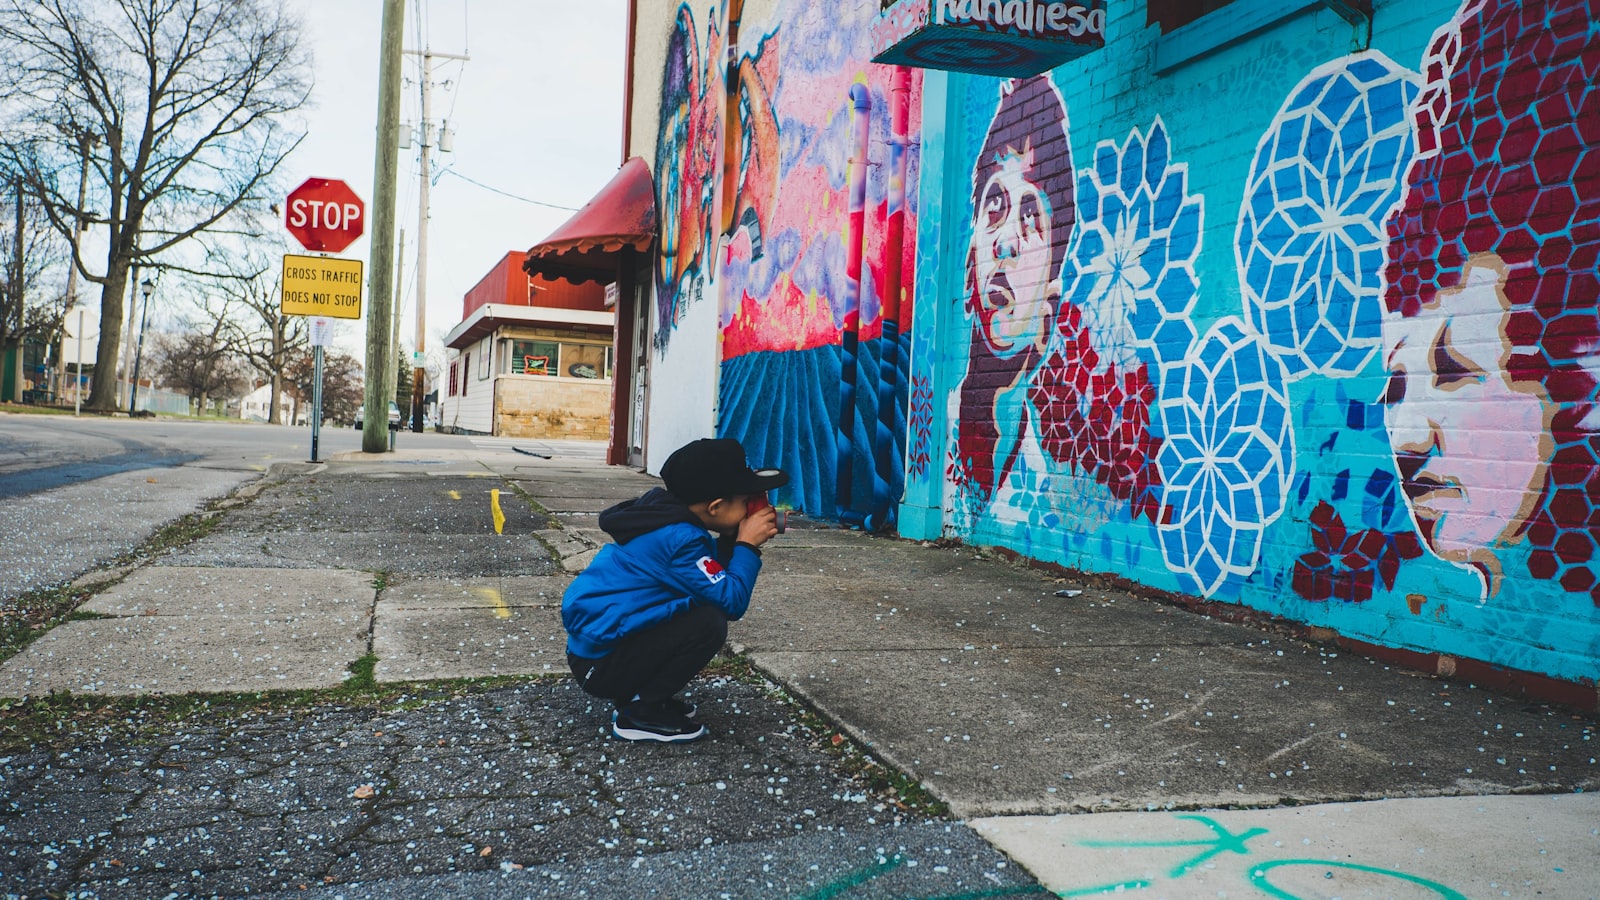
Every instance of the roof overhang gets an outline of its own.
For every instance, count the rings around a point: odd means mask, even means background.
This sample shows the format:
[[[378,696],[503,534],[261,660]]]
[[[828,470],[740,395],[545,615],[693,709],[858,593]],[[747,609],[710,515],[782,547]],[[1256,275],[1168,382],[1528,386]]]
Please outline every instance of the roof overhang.
[[[515,326],[573,328],[608,335],[614,328],[615,314],[611,312],[500,304],[485,304],[477,309],[448,333],[443,343],[451,349],[462,349],[503,328]]]
[[[611,180],[582,208],[547,238],[530,249],[522,268],[531,275],[565,279],[574,283],[589,281],[609,283],[617,280],[621,254],[627,250],[646,252],[654,240],[657,228],[654,187],[649,167],[642,158],[634,157],[628,160]]]

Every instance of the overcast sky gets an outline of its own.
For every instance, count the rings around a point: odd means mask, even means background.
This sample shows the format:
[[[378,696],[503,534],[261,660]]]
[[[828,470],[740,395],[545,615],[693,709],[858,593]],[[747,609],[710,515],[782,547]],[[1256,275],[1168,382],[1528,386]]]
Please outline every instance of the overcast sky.
[[[625,28],[625,0],[406,0],[405,48],[471,56],[465,63],[435,58],[432,115],[454,131],[453,153],[433,152],[427,295],[427,345],[436,351],[438,336],[460,321],[462,296],[509,250],[526,250],[564,222],[572,212],[524,201],[579,208],[620,166]],[[306,36],[316,56],[313,107],[306,112],[307,137],[281,170],[289,190],[309,177],[342,178],[363,198],[371,215],[381,0],[285,0],[303,16]],[[402,152],[397,225],[405,230],[401,340],[408,346],[414,341],[420,161],[416,145]],[[406,56],[402,120],[417,124],[421,106],[420,59]],[[365,323],[341,324],[335,345],[361,356],[365,337]],[[339,255],[368,262],[371,254],[365,237]]]

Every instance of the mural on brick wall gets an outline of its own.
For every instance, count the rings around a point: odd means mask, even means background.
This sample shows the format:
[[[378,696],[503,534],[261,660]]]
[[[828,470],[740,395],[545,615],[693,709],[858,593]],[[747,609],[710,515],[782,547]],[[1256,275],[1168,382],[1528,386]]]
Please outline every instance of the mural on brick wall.
[[[966,108],[946,164],[971,167],[964,219],[966,259],[960,334],[965,367],[947,398],[945,529],[968,539],[1193,594],[1235,601],[1392,645],[1445,651],[1566,677],[1591,678],[1600,652],[1600,408],[1600,262],[1600,38],[1581,0],[1468,0],[1424,27],[1439,28],[1413,69],[1374,49],[1333,59],[1300,76],[1255,142],[1243,182],[1212,211],[1238,211],[1231,247],[1204,248],[1206,197],[1192,192],[1187,150],[1217,138],[1171,132],[1160,115],[1086,153],[1072,143],[1068,105],[1051,78],[954,81]],[[912,383],[913,443],[933,401],[920,366]],[[1234,278],[1218,279],[1215,253],[1229,255]]]
[[[681,6],[669,37],[663,75],[655,163],[657,202],[660,231],[654,263],[657,311],[654,344],[664,350],[687,305],[703,296],[711,247],[711,217],[718,132],[715,116],[720,86],[721,34],[712,15],[702,43],[691,8]]]
[[[878,10],[869,3],[823,8],[807,3],[779,3],[769,21],[751,21],[738,0],[724,6],[681,7],[669,46],[657,167],[663,229],[657,265],[660,349],[669,344],[677,310],[703,296],[719,297],[722,361],[719,389],[719,432],[740,439],[752,457],[784,468],[792,478],[777,500],[815,514],[859,519],[876,527],[893,521],[904,472],[909,322],[915,224],[915,154],[906,152],[919,128],[921,73],[904,70],[897,86],[894,68],[872,64],[867,27]],[[897,254],[890,247],[891,224],[907,235]],[[858,137],[866,138],[867,157],[856,166]],[[895,282],[908,289],[886,296]]]
[[[1429,80],[1415,121],[1420,151],[1407,179],[1404,206],[1389,228],[1383,336],[1388,378],[1385,417],[1404,496],[1418,534],[1431,555],[1478,573],[1490,598],[1514,575],[1506,550],[1526,543],[1526,572],[1600,601],[1594,542],[1600,526],[1600,415],[1595,391],[1600,370],[1600,275],[1600,87],[1600,37],[1582,0],[1532,5],[1500,0],[1478,4],[1438,36],[1425,62]]]

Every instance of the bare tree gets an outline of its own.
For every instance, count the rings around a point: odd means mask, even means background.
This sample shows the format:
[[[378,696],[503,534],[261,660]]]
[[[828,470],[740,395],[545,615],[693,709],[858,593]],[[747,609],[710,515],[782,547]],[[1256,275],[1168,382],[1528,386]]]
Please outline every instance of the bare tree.
[[[285,389],[284,373],[292,356],[308,349],[309,330],[307,317],[282,315],[279,297],[281,270],[276,259],[267,259],[259,243],[251,243],[248,248],[233,253],[223,252],[216,254],[226,276],[213,279],[215,290],[227,300],[233,312],[225,321],[223,338],[229,350],[271,383],[269,422],[280,424],[279,400]]]
[[[332,351],[324,353],[323,389],[323,416],[325,420],[353,421],[356,409],[363,403],[363,368],[361,362],[347,353]],[[314,377],[314,356],[310,347],[303,347],[289,353],[285,373],[289,392],[298,405],[309,403],[312,397]]]
[[[215,331],[188,330],[179,333],[163,335],[157,339],[154,355],[156,379],[168,388],[182,392],[204,410],[211,398],[234,396],[240,393],[247,382],[245,367],[227,352]]]
[[[101,332],[89,409],[115,409],[115,376],[127,275],[131,265],[172,269],[171,251],[198,234],[250,227],[246,216],[265,207],[274,191],[271,176],[300,138],[283,127],[284,116],[302,106],[310,90],[309,55],[301,46],[300,24],[274,0],[0,0],[0,87],[16,115],[0,153],[27,179],[30,192],[44,199],[52,226],[73,241],[73,263],[83,277],[101,287]],[[79,217],[107,226],[107,255],[101,271],[90,270],[75,239]],[[85,159],[91,188],[88,204],[77,203],[77,176]],[[106,204],[104,213],[92,213],[95,198]]]

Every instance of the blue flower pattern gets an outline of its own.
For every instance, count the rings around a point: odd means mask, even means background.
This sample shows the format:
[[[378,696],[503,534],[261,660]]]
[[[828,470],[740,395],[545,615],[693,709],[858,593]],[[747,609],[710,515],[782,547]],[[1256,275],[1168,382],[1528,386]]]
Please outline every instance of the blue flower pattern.
[[[1381,281],[1386,243],[1385,220],[1401,198],[1404,174],[1415,146],[1407,108],[1420,92],[1416,75],[1374,50],[1331,62],[1312,71],[1292,93],[1257,146],[1236,235],[1237,264],[1248,318],[1282,359],[1291,379],[1314,372],[1336,377],[1357,375],[1381,345]]]
[[[1166,125],[1157,116],[1146,136],[1133,129],[1120,149],[1113,141],[1103,141],[1096,147],[1093,167],[1080,172],[1077,193],[1078,216],[1065,297],[1080,308],[1098,351],[1123,365],[1140,356],[1145,362],[1181,359],[1197,334],[1190,317],[1199,294],[1195,264],[1201,248],[1202,198],[1186,194],[1187,164],[1172,162]]]
[[[1165,372],[1159,415],[1166,435],[1158,458],[1170,516],[1158,529],[1166,564],[1203,596],[1211,596],[1231,577],[1249,576],[1259,563],[1264,530],[1283,513],[1293,478],[1294,440],[1283,365],[1239,317],[1229,317],[1216,322],[1187,359]]]

